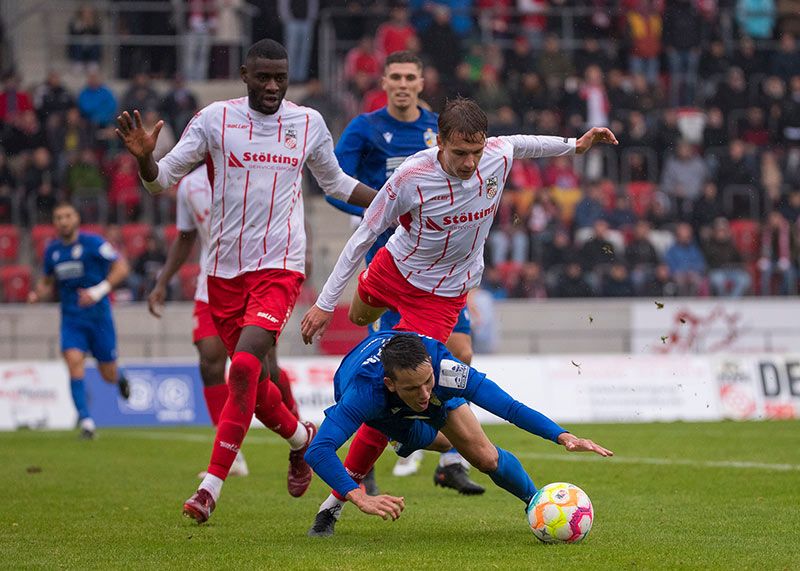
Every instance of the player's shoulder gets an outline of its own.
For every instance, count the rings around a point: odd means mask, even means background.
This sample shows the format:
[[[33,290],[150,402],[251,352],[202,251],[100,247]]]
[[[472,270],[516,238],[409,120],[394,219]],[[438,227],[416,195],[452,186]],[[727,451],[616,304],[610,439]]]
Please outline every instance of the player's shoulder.
[[[103,237],[98,234],[91,232],[87,232],[80,230],[78,236],[78,240],[80,244],[87,245],[98,245],[98,246],[106,241]]]
[[[493,153],[506,153],[510,150],[513,151],[513,145],[510,139],[504,136],[494,136],[488,138],[486,144],[486,152]]]
[[[310,124],[325,124],[325,120],[321,113],[316,109],[312,107],[298,104],[287,99],[284,99],[280,113],[282,123],[295,119],[308,118]]]
[[[420,113],[421,111],[420,120],[421,122],[438,128],[438,114],[426,108],[420,107]]]

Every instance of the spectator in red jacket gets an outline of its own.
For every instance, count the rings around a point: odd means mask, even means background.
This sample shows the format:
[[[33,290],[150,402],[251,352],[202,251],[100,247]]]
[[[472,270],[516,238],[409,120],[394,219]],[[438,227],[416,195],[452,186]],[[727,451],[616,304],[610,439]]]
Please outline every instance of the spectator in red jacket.
[[[3,76],[3,89],[0,93],[0,123],[13,123],[23,112],[35,109],[30,94],[19,89],[20,79],[14,71],[10,71]]]

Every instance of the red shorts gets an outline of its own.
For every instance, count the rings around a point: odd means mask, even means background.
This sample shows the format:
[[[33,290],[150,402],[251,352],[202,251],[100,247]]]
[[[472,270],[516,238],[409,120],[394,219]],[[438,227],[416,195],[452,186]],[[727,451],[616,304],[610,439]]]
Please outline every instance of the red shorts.
[[[399,313],[401,318],[395,329],[415,332],[426,335],[445,343],[455,327],[460,312],[466,304],[466,294],[453,298],[436,295],[417,288],[408,282],[399,271],[389,251],[382,247],[376,254],[368,268],[361,273],[358,280],[358,295],[365,304],[375,307],[385,307]]]
[[[305,278],[301,273],[286,270],[272,269],[264,269],[243,274],[230,279],[208,276],[208,290],[210,310],[219,335],[230,355],[233,353],[242,330],[246,326],[256,326],[276,333],[276,340],[289,318]]]
[[[209,304],[203,301],[195,300],[193,314],[193,343],[195,344],[203,338],[211,337],[215,337],[219,335],[213,320]]]

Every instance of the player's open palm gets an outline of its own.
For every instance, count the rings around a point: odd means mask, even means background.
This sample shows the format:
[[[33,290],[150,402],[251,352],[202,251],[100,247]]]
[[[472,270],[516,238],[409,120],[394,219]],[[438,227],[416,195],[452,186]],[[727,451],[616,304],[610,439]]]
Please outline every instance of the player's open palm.
[[[385,520],[391,519],[397,520],[404,508],[404,498],[386,495],[370,496],[363,494],[358,497],[356,505],[363,512],[372,515],[376,515],[381,517]]]
[[[321,336],[324,332],[333,316],[333,312],[324,311],[314,304],[305,314],[301,322],[301,333],[305,344],[311,344],[315,336]]]
[[[595,443],[589,439],[575,437],[573,434],[565,433],[559,437],[559,442],[564,445],[567,451],[574,452],[593,452],[604,457],[608,457],[613,456],[613,452]]]
[[[131,154],[138,159],[143,159],[148,156],[154,151],[159,133],[164,124],[163,120],[158,121],[151,133],[147,133],[143,126],[141,116],[138,110],[134,110],[133,117],[126,111],[117,117],[117,121],[118,127],[115,132]]]

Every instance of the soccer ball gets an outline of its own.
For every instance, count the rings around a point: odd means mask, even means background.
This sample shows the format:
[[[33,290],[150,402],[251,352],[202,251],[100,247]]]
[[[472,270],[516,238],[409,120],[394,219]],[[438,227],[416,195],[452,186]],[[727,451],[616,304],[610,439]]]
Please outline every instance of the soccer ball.
[[[535,536],[544,543],[577,543],[584,539],[591,529],[594,515],[592,504],[587,494],[581,488],[569,483],[558,482],[549,484],[538,490],[529,504],[527,510],[528,522]]]

